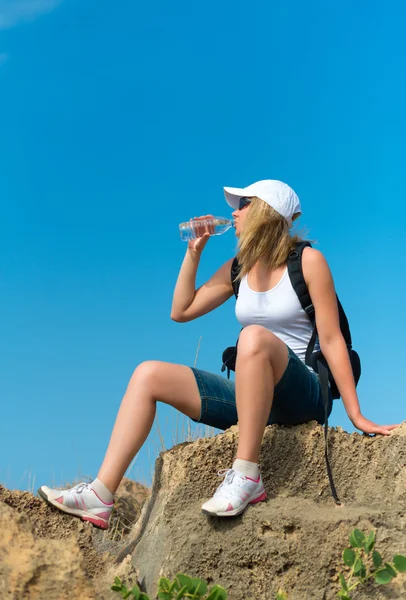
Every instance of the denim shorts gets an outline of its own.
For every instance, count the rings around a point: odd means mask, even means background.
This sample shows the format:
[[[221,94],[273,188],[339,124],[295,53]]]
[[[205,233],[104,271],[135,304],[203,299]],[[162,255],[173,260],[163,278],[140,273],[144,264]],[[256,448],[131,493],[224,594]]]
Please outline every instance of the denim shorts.
[[[288,364],[282,377],[275,387],[272,405],[267,425],[276,424],[284,424],[293,425],[315,420],[322,425],[325,421],[325,410],[323,402],[320,383],[317,374],[311,371],[307,367],[292,350],[288,347]],[[224,430],[238,423],[235,393],[235,382],[222,376],[191,367],[196,379],[201,399],[201,411],[200,418],[191,420],[219,429]],[[328,417],[332,410],[332,395],[329,387]]]

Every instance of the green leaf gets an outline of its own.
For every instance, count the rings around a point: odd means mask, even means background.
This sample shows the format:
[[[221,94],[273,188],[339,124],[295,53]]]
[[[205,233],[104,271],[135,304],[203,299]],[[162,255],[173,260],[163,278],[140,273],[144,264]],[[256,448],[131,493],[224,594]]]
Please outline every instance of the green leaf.
[[[117,575],[114,579],[114,583],[117,585],[120,585],[120,587],[122,583],[120,578]]]
[[[360,557],[357,557],[354,565],[353,570],[355,575],[359,574],[362,569],[363,569],[364,565]]]
[[[139,600],[150,600],[149,596],[143,592],[141,592],[139,598]]]
[[[344,591],[340,591],[339,593],[338,591],[338,596],[343,600],[351,600],[351,597]]]
[[[138,585],[134,585],[130,591],[132,596],[136,599],[134,600],[139,600],[140,592]]]
[[[181,573],[178,573],[176,576],[176,580],[177,580],[181,587],[186,587],[187,589],[188,592],[190,587],[191,589],[192,584],[192,579],[186,575]]]
[[[343,591],[347,592],[348,590],[348,586],[344,576],[341,572],[339,575],[339,580]]]
[[[393,559],[393,562],[395,567],[398,572],[406,572],[406,556],[400,555],[395,555]]]
[[[111,586],[111,590],[112,590],[116,592],[120,592],[122,588],[121,589],[121,585],[113,585]]]
[[[386,569],[382,569],[378,571],[377,572],[374,577],[377,584],[386,584],[390,582],[393,578],[392,574]]]
[[[386,570],[388,570],[391,574],[394,579],[397,575],[397,573],[393,566],[389,563],[386,562],[384,566],[385,566]]]
[[[372,555],[373,561],[375,568],[379,568],[382,564],[382,557],[378,551],[374,550]]]
[[[159,600],[172,600],[173,597],[171,592],[165,591],[160,591],[159,590],[158,595]]]
[[[351,548],[346,548],[343,552],[343,560],[346,566],[351,567],[352,567],[354,563],[356,558],[356,554],[355,553]]]
[[[218,585],[216,585],[211,588],[210,593],[207,597],[206,600],[227,600],[227,593],[225,589]]]
[[[288,600],[287,596],[285,592],[281,590],[280,589],[277,593],[275,600]]]
[[[206,582],[198,578],[191,578],[191,590],[190,590],[194,595],[194,597],[199,598],[203,596],[207,593],[208,587]]]
[[[365,540],[365,536],[364,533],[357,529],[354,529],[350,535],[350,538],[349,538],[351,546],[354,548],[362,548]]]
[[[375,544],[375,532],[373,531],[371,531],[368,536],[364,543],[364,549],[367,554],[369,554],[372,550]]]

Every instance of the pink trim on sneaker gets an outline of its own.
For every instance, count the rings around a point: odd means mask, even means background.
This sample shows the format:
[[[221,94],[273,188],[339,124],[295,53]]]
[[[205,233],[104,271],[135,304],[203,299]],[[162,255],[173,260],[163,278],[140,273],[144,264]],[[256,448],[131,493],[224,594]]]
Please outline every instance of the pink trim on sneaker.
[[[107,506],[112,506],[114,505],[114,501],[110,503],[108,503],[104,502],[93,488],[91,488],[92,491],[103,504]]]
[[[109,527],[109,523],[104,520],[96,518],[84,516],[82,516],[82,520],[87,521],[103,529],[108,529]]]
[[[226,511],[230,511],[234,510],[234,508],[231,504],[230,502],[227,507]]]
[[[249,478],[251,477],[246,476],[247,478],[248,479],[256,483],[259,483],[260,479],[260,474],[257,479]]]
[[[95,516],[108,521],[110,517],[111,513],[110,511],[106,511],[99,513],[95,514]]]
[[[266,500],[267,496],[267,494],[265,490],[261,495],[256,498],[252,499],[250,502],[250,504],[252,504]]]
[[[62,505],[64,504],[63,496],[58,497],[60,498],[58,498],[54,500]]]

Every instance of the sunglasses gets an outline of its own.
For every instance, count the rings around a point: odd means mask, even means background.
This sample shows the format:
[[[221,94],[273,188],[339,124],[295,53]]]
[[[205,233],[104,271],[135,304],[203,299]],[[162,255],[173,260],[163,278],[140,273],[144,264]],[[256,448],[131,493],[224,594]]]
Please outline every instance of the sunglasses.
[[[239,203],[238,209],[241,210],[247,206],[251,203],[251,199],[250,199],[246,197],[242,197],[244,198],[240,198]]]

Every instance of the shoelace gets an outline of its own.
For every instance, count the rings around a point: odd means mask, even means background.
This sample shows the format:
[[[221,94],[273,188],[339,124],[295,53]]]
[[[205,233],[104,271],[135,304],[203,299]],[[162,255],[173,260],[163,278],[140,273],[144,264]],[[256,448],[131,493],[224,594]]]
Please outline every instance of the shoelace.
[[[220,485],[213,496],[219,496],[223,497],[227,499],[231,498],[233,494],[232,494],[230,489],[227,489],[233,482],[235,479],[234,486],[235,490],[235,486],[240,487],[244,484],[246,478],[242,475],[237,474],[233,469],[222,469],[216,474],[220,477],[225,477],[224,481]]]
[[[69,490],[66,491],[71,492],[79,493],[79,494],[83,492],[83,490],[90,490],[90,484],[88,483],[80,483],[78,484]]]

